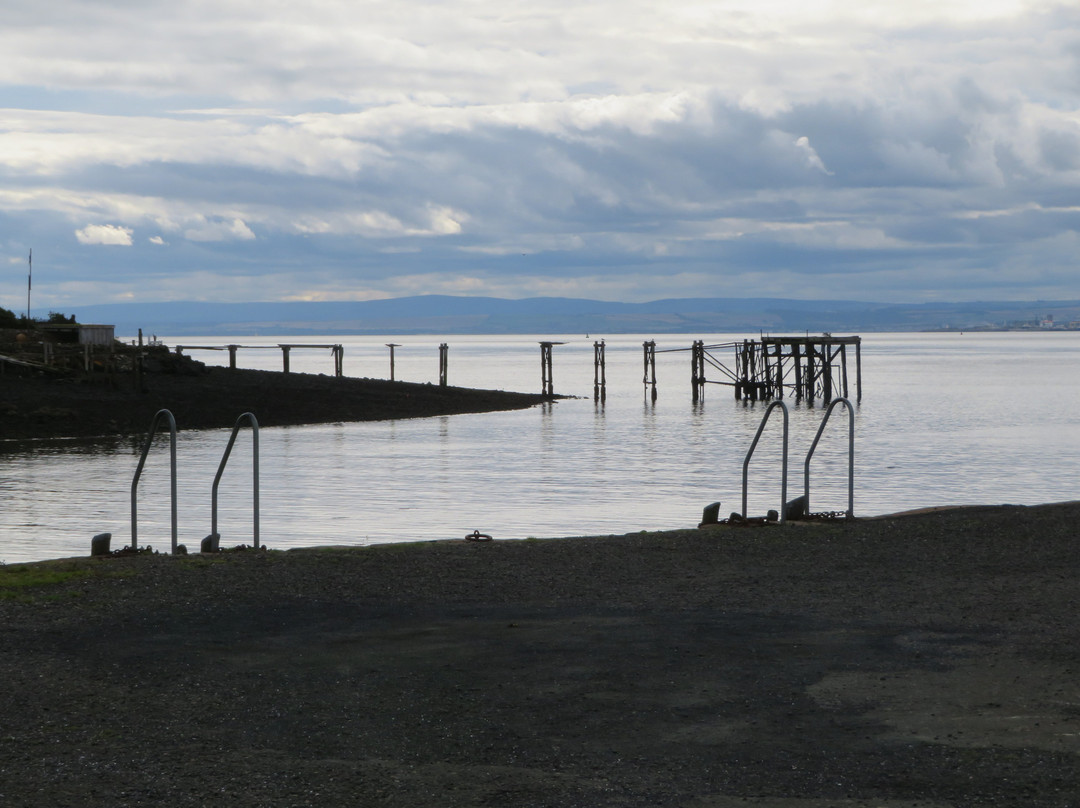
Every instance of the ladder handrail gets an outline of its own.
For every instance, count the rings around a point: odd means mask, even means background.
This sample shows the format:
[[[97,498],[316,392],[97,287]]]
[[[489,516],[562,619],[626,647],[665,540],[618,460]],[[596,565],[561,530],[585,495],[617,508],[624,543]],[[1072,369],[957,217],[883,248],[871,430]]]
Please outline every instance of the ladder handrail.
[[[155,414],[131,484],[131,550],[138,550],[137,529],[137,486],[162,415],[166,418],[170,429],[170,465],[171,487],[171,551],[175,555],[178,546],[177,505],[176,444],[177,429],[175,418],[169,409],[160,409]]]
[[[240,429],[243,420],[248,419],[252,425],[253,445],[253,545],[257,550],[260,546],[260,534],[259,513],[260,509],[259,494],[259,427],[258,422],[254,414],[250,412],[244,412],[238,417],[235,423],[228,443],[220,462],[212,487],[212,520],[211,535],[218,535],[217,525],[218,521],[218,486]]]
[[[810,493],[810,461],[821,437],[832,411],[839,405],[844,405],[847,409],[849,415],[848,424],[848,507],[846,513],[847,518],[853,518],[854,466],[854,430],[855,412],[848,398],[840,397],[831,402],[825,412],[813,442],[806,456],[804,466],[804,487],[805,509],[809,513]]]
[[[783,412],[782,482],[781,506],[779,515],[780,523],[784,523],[787,498],[788,457],[789,431],[789,409],[786,403],[782,400],[771,402],[767,407],[757,431],[743,462],[742,491],[742,517],[747,518],[747,503],[748,469],[750,460],[772,411],[779,406]]]

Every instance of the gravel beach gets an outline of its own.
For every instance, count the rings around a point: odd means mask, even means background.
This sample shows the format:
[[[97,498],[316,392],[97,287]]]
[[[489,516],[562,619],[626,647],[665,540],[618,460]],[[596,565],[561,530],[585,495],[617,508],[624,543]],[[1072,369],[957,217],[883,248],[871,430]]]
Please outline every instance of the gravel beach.
[[[603,806],[936,808],[946,806],[1075,806],[1080,804],[1080,554],[1076,545],[1080,503],[1030,507],[978,507],[837,523],[693,530],[572,539],[432,543],[180,556],[145,554],[0,566],[0,804],[16,806]]]

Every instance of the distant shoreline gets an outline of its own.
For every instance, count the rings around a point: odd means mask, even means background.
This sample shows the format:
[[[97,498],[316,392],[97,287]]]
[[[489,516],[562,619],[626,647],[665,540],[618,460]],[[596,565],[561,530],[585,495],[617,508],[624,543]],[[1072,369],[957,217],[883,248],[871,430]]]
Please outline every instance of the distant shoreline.
[[[1003,328],[1030,324],[1036,326],[1047,320],[1065,325],[1080,321],[1080,301],[991,301],[903,303],[842,300],[799,300],[776,298],[704,298],[656,300],[640,303],[545,297],[519,299],[434,295],[422,295],[392,299],[361,301],[214,303],[181,301],[86,305],[76,312],[84,322],[115,323],[118,333],[133,333],[139,328],[175,338],[184,335],[346,335],[355,336],[421,334],[445,336],[468,334],[582,334],[757,333],[820,333],[915,332],[947,325],[958,330],[971,330],[993,324]]]
[[[1037,327],[951,327],[922,329],[919,333],[965,333],[969,332],[988,333],[1003,333],[1008,332],[1045,334],[1050,333],[1067,333],[1080,331],[1080,328],[1064,327],[1043,328]]]

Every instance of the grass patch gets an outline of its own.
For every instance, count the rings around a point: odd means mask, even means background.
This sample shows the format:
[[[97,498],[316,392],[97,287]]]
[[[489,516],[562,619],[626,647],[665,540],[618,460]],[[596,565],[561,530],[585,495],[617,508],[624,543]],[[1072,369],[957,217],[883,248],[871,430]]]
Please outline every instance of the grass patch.
[[[39,564],[21,564],[0,566],[0,599],[26,599],[30,591],[88,577],[92,574],[90,569],[69,563]]]

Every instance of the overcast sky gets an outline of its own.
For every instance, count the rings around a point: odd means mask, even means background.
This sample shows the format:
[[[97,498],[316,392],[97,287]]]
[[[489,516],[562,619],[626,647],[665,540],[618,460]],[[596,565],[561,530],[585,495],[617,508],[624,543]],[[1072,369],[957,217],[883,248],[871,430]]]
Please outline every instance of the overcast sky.
[[[582,0],[304,0],[16,0],[0,9],[0,306],[24,312],[29,251],[33,249],[33,313],[75,309],[79,303],[178,300],[348,300],[435,293],[521,297],[551,295],[633,301],[692,296],[778,297],[904,301],[1080,298],[1080,4],[1003,0],[721,0],[717,2]]]

